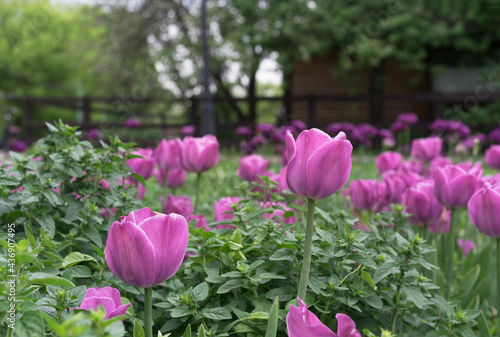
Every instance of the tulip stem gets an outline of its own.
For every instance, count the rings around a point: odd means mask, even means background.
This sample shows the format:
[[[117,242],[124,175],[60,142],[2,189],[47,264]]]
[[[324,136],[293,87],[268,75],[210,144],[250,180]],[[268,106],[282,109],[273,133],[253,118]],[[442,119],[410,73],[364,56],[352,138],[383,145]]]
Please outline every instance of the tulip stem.
[[[308,199],[308,204],[307,219],[306,230],[305,247],[303,257],[303,261],[301,274],[299,283],[298,296],[300,299],[305,300],[305,298],[309,276],[311,260],[312,240],[314,224],[314,215],[315,199]]]
[[[500,315],[500,238],[496,238],[497,244],[497,269],[497,302],[498,300],[497,307],[497,316]],[[499,335],[500,337],[500,333],[499,331]]]
[[[194,203],[194,212],[198,211],[197,210],[199,195],[200,184],[201,178],[201,173],[197,173],[196,182],[195,200]]]
[[[453,265],[454,261],[455,239],[455,233],[457,225],[457,221],[458,209],[454,208],[451,208],[450,222],[450,226],[448,234],[448,252],[447,256],[448,262],[446,268],[446,282],[447,286],[446,291],[446,297],[449,301],[451,294],[452,283],[453,277]]]
[[[153,337],[152,326],[153,328],[152,321],[152,287],[148,287],[150,288],[145,288],[145,297],[144,318],[144,325],[145,337]]]

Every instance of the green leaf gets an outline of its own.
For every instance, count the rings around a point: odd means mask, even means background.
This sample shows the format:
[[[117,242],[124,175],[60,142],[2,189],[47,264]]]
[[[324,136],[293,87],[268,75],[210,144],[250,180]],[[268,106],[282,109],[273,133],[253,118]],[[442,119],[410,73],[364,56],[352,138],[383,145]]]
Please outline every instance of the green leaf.
[[[405,286],[405,284],[402,288],[403,293],[405,293],[408,299],[409,300],[415,304],[418,308],[422,309],[424,305],[425,299],[425,298],[421,291],[416,287],[409,285],[411,286]]]
[[[38,273],[33,273],[28,276],[28,278],[29,284],[48,285],[70,286],[74,287],[75,285],[71,282],[68,280],[55,275],[41,272],[36,272]]]
[[[191,337],[191,326],[189,323],[183,335],[181,336],[184,337]]]
[[[379,309],[381,309],[383,306],[383,302],[378,296],[374,295],[372,296],[371,296],[364,298],[367,304],[374,308]]]
[[[212,308],[208,309],[206,308],[200,311],[200,313],[203,317],[214,320],[218,321],[221,320],[231,319],[231,314],[226,308],[222,307],[218,307],[216,308]]]
[[[287,248],[283,248],[274,252],[269,258],[270,260],[274,261],[289,260],[289,261],[293,259],[294,258],[294,254],[292,250]]]
[[[387,276],[397,271],[398,271],[398,269],[395,265],[395,263],[391,261],[392,262],[386,262],[379,267],[375,272],[373,276],[373,280],[376,284],[377,283],[379,282]]]
[[[203,324],[201,324],[198,332],[198,337],[206,337],[205,332],[205,330]]]
[[[62,204],[61,198],[60,197],[56,192],[51,189],[52,190],[49,190],[42,192],[43,196],[47,199],[52,207],[56,208],[57,206]]]
[[[135,319],[133,333],[133,337],[145,337],[144,329],[143,328],[140,323],[136,320]]]
[[[373,290],[376,290],[377,288],[377,287],[371,276],[368,272],[364,271],[362,271],[361,274],[361,278],[367,282],[372,286]]]
[[[276,297],[271,308],[269,316],[268,321],[265,337],[276,337],[278,325],[279,311],[279,304],[278,297]]]
[[[64,260],[61,267],[66,268],[72,266],[80,262],[88,261],[92,261],[97,262],[92,256],[78,252],[72,252],[64,258]]]
[[[22,337],[45,336],[45,327],[44,320],[42,316],[39,312],[29,311],[24,313],[20,319],[16,320],[15,329],[17,336]]]
[[[47,233],[49,236],[54,237],[55,235],[55,223],[52,217],[45,215],[41,215],[36,217],[37,222],[38,222]]]
[[[175,318],[183,317],[193,315],[195,311],[195,309],[191,309],[183,307],[177,307],[171,312],[171,316]]]
[[[233,279],[231,280],[230,280],[220,286],[217,291],[218,294],[222,294],[227,293],[234,289],[236,289],[244,285],[245,285],[244,280],[240,279]]]
[[[193,295],[196,301],[201,301],[205,300],[208,296],[209,292],[209,287],[207,283],[208,282],[203,282],[195,287],[194,289],[193,287]]]

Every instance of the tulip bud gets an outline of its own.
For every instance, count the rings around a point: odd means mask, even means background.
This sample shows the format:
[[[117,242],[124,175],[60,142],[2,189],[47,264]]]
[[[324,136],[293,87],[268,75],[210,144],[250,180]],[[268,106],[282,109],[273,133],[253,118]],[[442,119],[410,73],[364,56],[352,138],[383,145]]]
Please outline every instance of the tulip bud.
[[[437,168],[434,174],[435,185],[434,188],[434,193],[436,197],[443,206],[454,208],[464,207],[476,190],[478,177],[477,168],[474,168],[468,171],[457,165],[449,165],[442,168]]]
[[[121,297],[119,290],[108,286],[101,289],[97,287],[87,289],[86,294],[80,306],[70,310],[78,309],[89,310],[97,310],[98,306],[104,307],[106,313],[105,320],[118,316],[125,315],[127,309],[131,304],[122,305]]]
[[[399,168],[402,163],[402,155],[397,152],[388,151],[380,154],[377,158],[375,163],[378,171],[381,174],[387,171],[391,170],[395,170]]]
[[[171,170],[176,168],[180,166],[181,139],[175,139],[167,141],[166,139],[163,139],[158,145],[155,150],[154,154],[154,158],[159,168],[163,170]]]
[[[211,135],[207,135],[201,138],[185,137],[182,143],[181,152],[181,164],[187,172],[201,173],[210,169],[217,164],[219,157],[219,144],[215,136]]]
[[[413,139],[411,146],[411,155],[416,159],[422,162],[429,162],[440,155],[442,144],[441,138],[437,137],[428,137],[430,138]]]
[[[500,208],[500,185],[492,187],[487,185],[475,193],[469,200],[468,205],[469,215],[472,223],[481,231],[488,236],[493,237],[500,238],[500,223],[498,220],[498,211]]]
[[[251,155],[240,158],[240,165],[238,169],[238,177],[243,180],[250,182],[258,180],[258,175],[264,175],[267,169],[268,163],[269,165],[269,160],[265,160],[262,156],[258,155]]]
[[[487,151],[486,149],[485,156],[486,164],[490,167],[495,169],[500,170],[500,145],[492,145]]]

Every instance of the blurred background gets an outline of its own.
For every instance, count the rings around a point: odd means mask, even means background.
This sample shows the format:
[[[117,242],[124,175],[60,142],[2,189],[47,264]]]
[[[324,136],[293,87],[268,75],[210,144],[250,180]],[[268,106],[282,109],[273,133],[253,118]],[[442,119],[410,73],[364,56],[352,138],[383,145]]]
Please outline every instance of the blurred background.
[[[304,121],[308,127],[323,127],[334,122],[369,123],[380,128],[389,127],[402,112],[413,112],[420,118],[415,132],[426,132],[427,125],[437,118],[461,120],[477,131],[488,132],[498,126],[500,119],[500,31],[497,26],[500,10],[500,0],[338,0],[334,1],[286,0],[1,0],[0,5],[0,112],[1,147],[15,149],[21,141],[29,144],[48,132],[44,122],[58,120],[77,125],[101,139],[113,134],[146,145],[156,143],[160,138],[178,135],[183,125],[195,125],[198,135],[215,132],[222,141],[230,142],[238,126],[247,126],[253,129],[260,123],[286,124],[295,119]],[[208,43],[203,45],[204,26]]]

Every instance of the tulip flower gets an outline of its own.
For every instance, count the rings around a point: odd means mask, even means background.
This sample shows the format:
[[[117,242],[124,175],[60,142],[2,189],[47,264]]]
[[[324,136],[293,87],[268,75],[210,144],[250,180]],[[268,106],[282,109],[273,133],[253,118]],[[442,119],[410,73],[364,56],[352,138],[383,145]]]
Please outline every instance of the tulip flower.
[[[194,136],[194,135],[196,132],[196,126],[192,125],[186,125],[181,128],[181,132],[182,136],[186,137],[187,136]]]
[[[411,146],[411,155],[416,159],[422,162],[429,162],[440,155],[442,144],[441,138],[437,137],[428,137],[430,138],[413,139]]]
[[[179,168],[173,169],[168,171],[168,182],[165,181],[167,171],[159,169],[156,170],[155,173],[157,181],[159,184],[163,185],[167,184],[167,187],[174,190],[184,185],[186,178],[186,171],[181,167],[177,167]]]
[[[166,201],[163,211],[166,214],[174,213],[179,214],[186,217],[194,213],[194,208],[189,197],[185,196],[180,196],[168,195]]]
[[[375,162],[378,172],[381,174],[387,171],[391,170],[395,170],[399,168],[402,163],[403,159],[402,155],[397,152],[389,151],[380,154],[377,158]]]
[[[348,194],[354,207],[361,210],[368,210],[372,211],[381,209],[386,203],[385,196],[385,184],[376,180],[368,179],[360,179],[352,182],[349,187]]]
[[[472,223],[482,232],[486,235],[491,237],[496,238],[497,248],[496,264],[497,268],[497,289],[500,289],[500,222],[498,219],[498,211],[500,208],[500,185],[492,186],[486,183],[486,186],[475,193],[469,200],[468,205],[469,215]],[[497,302],[498,304],[497,311],[500,312],[500,291],[497,291]]]
[[[125,315],[127,309],[131,304],[122,305],[121,297],[119,290],[108,286],[101,289],[97,287],[87,289],[86,294],[80,306],[69,310],[80,309],[89,311],[92,310],[97,310],[98,306],[102,306],[105,310],[106,314],[105,316],[105,320],[118,316]]]
[[[125,120],[124,125],[125,127],[132,128],[136,128],[140,126],[140,120],[136,118],[129,118]]]
[[[334,138],[320,130],[314,129],[302,131],[295,142],[291,132],[287,131],[285,139],[288,161],[286,177],[289,189],[296,195],[308,198],[308,207],[304,256],[301,275],[299,283],[298,297],[304,298],[307,287],[311,257],[312,238],[314,223],[314,204],[316,199],[323,199],[329,197],[345,185],[349,177],[351,169],[352,144],[346,138],[345,134],[341,132]]]
[[[119,221],[114,222],[109,231],[105,251],[105,258],[112,273],[129,285],[147,288],[160,284],[172,277],[178,269],[182,261],[189,237],[187,222],[184,217],[177,214],[171,214],[167,215],[154,212],[147,208],[143,208],[126,216],[122,216]]]
[[[468,171],[458,165],[449,165],[442,168],[438,168],[434,173],[435,186],[434,187],[434,193],[436,197],[442,205],[451,208],[451,212],[450,229],[448,235],[448,252],[447,257],[449,260],[447,264],[446,279],[449,285],[446,294],[448,298],[450,294],[450,287],[453,276],[453,253],[456,245],[455,236],[457,221],[456,213],[458,208],[463,207],[468,203],[470,198],[476,190],[478,180],[482,172],[478,166],[474,166]]]
[[[236,197],[226,197],[221,199],[218,201],[214,201],[214,221],[217,222],[224,220],[230,220],[234,219],[234,213],[230,213],[236,211],[232,206],[240,201],[240,198]],[[216,229],[230,228],[235,229],[236,227],[232,225],[216,225]]]
[[[403,203],[406,207],[406,212],[413,214],[409,219],[412,223],[418,226],[426,226],[439,220],[443,212],[443,207],[434,195],[434,182],[431,180],[427,180],[418,183],[414,186],[407,189],[403,195]]]
[[[403,173],[396,171],[391,170],[384,172],[382,181],[385,185],[385,188],[381,188],[381,190],[385,190],[385,200],[389,203],[393,203],[397,204],[401,202],[403,194],[408,187],[414,185],[409,183],[414,181]]]
[[[500,145],[492,145],[487,151],[486,149],[485,156],[486,164],[490,167],[499,170],[500,168]]]
[[[269,160],[265,160],[262,156],[258,155],[252,155],[248,156],[240,157],[240,165],[238,169],[238,177],[245,181],[252,182],[258,180],[258,175],[264,175],[267,169],[268,163],[269,165]]]
[[[197,173],[195,200],[194,207],[197,208],[198,199],[201,177],[201,173],[210,169],[218,163],[219,157],[219,144],[215,136],[211,135],[206,135],[200,138],[195,138],[188,136],[183,139],[181,150],[181,166],[188,172],[192,172]]]
[[[435,172],[437,168],[442,167],[449,165],[452,165],[452,161],[451,160],[449,157],[435,157],[430,163],[429,169],[427,172],[427,177],[432,178],[433,178],[434,172]]]
[[[457,165],[448,165],[441,168],[437,168],[434,174],[435,185],[434,192],[437,198],[441,203],[444,206],[452,208],[458,208],[466,206],[471,196],[476,190],[478,176],[477,167],[468,171]]]
[[[127,163],[135,174],[142,176],[145,180],[149,179],[153,173],[154,165],[155,167],[155,162],[153,156],[153,151],[150,149],[138,149],[137,151],[133,151],[132,154],[144,157],[142,158],[132,158],[127,161]],[[136,183],[136,179],[132,177],[129,178]]]
[[[156,148],[154,152],[154,158],[159,168],[163,170],[171,170],[179,167],[180,163],[181,139],[175,139],[167,141],[167,140],[163,138]]]
[[[176,273],[183,261],[189,238],[188,224],[183,216],[174,213],[167,215],[154,212],[147,207],[134,212],[130,212],[128,216],[122,216],[119,221],[114,222],[109,231],[105,249],[105,259],[111,272],[117,277],[129,285],[145,288],[144,323],[145,337],[152,337],[152,287],[162,283],[169,279]]]
[[[335,138],[332,138],[322,131],[318,129],[305,130],[298,136],[297,141],[294,140],[292,134],[288,131],[286,135],[286,143],[288,160],[287,177],[287,183],[290,189],[294,194],[311,199],[323,199],[328,197],[343,187],[347,181],[349,177],[351,169],[351,163],[352,145],[346,138],[343,132],[339,133]]]
[[[459,247],[463,252],[463,256],[466,257],[467,257],[470,252],[473,248],[475,249],[477,248],[475,244],[470,240],[465,240],[465,243],[463,239],[459,239],[458,238],[457,243]]]
[[[300,120],[296,119],[290,121],[290,125],[294,130],[296,133],[301,132],[307,129],[307,124],[304,122]]]
[[[236,134],[242,137],[251,137],[253,133],[252,129],[250,127],[246,126],[241,126],[236,128]]]
[[[405,125],[411,126],[417,124],[419,119],[417,115],[414,113],[401,113],[400,115],[399,113],[397,120]]]
[[[447,210],[445,208],[440,218],[434,222],[430,224],[428,228],[431,233],[438,234],[446,234],[449,232],[450,226],[451,214],[450,210]]]
[[[316,315],[309,311],[306,304],[298,297],[299,307],[290,305],[290,310],[286,317],[286,322],[288,334],[289,337],[361,337],[360,332],[356,329],[356,325],[352,319],[348,316],[343,314],[337,314],[336,317],[338,321],[337,334],[332,331],[320,321]]]
[[[195,220],[195,227],[198,228],[204,228],[206,231],[210,231],[211,229],[208,225],[207,221],[204,215],[195,215],[191,214],[187,216],[186,215],[186,219],[189,224],[192,220]]]

